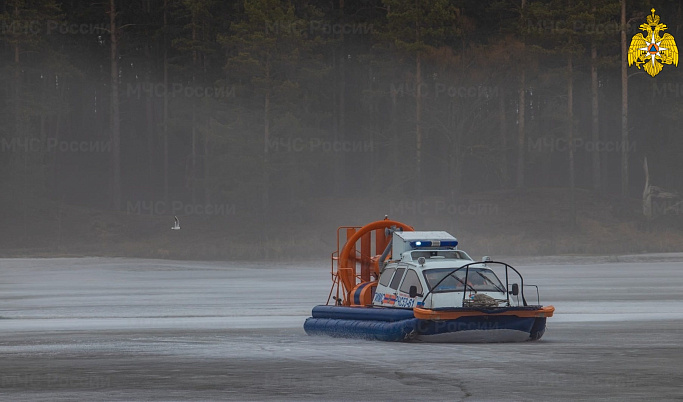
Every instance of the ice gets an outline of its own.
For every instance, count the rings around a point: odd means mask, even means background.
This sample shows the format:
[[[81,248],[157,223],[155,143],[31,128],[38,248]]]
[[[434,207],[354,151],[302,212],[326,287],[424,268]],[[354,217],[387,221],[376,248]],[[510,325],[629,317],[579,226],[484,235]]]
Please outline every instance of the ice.
[[[16,400],[350,400],[422,399],[433,400],[631,400],[683,398],[678,380],[683,374],[679,361],[683,356],[683,286],[682,256],[657,255],[650,263],[643,256],[576,259],[574,265],[564,258],[514,262],[525,278],[525,283],[539,285],[541,304],[556,306],[555,316],[549,319],[547,332],[539,343],[466,344],[390,343],[307,336],[301,328],[313,305],[325,303],[331,286],[329,262],[273,263],[199,262],[98,258],[52,259],[0,259],[0,400]],[[527,300],[535,302],[535,289],[527,289]]]

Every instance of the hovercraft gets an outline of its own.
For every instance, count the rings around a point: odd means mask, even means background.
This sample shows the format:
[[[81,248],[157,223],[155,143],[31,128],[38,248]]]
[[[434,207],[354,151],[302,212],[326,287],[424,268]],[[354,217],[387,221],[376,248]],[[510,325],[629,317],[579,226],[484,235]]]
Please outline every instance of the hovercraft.
[[[388,341],[467,342],[510,342],[539,340],[545,332],[547,318],[553,316],[554,306],[541,306],[538,286],[525,284],[522,275],[513,267],[506,263],[493,261],[487,257],[475,262],[465,251],[458,249],[458,240],[445,231],[415,231],[409,225],[386,218],[361,227],[340,227],[337,232],[337,251],[332,254],[332,286],[326,304],[314,307],[310,318],[304,322],[306,334]],[[524,292],[525,288],[535,287],[537,304],[528,304]]]

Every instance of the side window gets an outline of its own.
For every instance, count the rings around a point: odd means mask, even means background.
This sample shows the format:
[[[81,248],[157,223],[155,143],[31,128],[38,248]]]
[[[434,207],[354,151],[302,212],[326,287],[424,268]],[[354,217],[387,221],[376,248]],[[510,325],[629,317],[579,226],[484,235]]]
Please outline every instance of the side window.
[[[384,286],[388,286],[389,283],[395,270],[394,268],[387,268],[382,272],[381,277],[379,283]]]
[[[403,276],[405,269],[406,268],[397,268],[396,273],[393,278],[389,287],[392,289],[398,289],[398,285],[399,285]]]
[[[416,285],[418,294],[422,294],[423,289],[418,276],[414,270],[408,270],[405,276],[405,278],[401,286],[400,291],[405,293],[409,293],[410,287]]]

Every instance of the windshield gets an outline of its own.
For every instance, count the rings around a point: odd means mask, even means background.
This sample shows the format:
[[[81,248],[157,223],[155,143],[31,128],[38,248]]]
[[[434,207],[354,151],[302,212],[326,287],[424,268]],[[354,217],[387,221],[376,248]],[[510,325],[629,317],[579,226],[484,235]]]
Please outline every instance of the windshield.
[[[430,290],[436,292],[463,291],[465,284],[466,269],[463,268],[453,272],[456,268],[441,268],[437,269],[430,269],[423,272]],[[493,271],[486,268],[478,268],[470,267],[467,276],[467,290],[501,292],[505,292],[505,288]],[[436,288],[432,288],[439,282],[446,277]]]
[[[472,260],[464,251],[458,250],[422,250],[418,251],[411,251],[411,257],[413,261],[417,261],[419,257],[423,257],[426,259],[459,259]]]

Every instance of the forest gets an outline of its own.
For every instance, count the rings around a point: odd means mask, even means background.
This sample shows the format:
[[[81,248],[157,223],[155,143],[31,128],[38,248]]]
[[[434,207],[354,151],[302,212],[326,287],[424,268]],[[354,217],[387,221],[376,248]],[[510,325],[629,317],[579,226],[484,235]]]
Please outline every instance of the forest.
[[[669,63],[655,76],[626,62],[626,51],[648,16],[658,15],[670,35],[683,43],[683,2],[668,0],[414,0],[110,0],[101,2],[42,0],[0,0],[0,217],[6,230],[0,237],[0,250],[6,255],[106,253],[160,257],[235,258],[307,251],[313,243],[322,257],[333,251],[336,226],[361,224],[387,215],[427,229],[454,230],[480,242],[479,250],[521,254],[681,250],[683,233],[679,224],[678,193],[683,191],[683,143],[678,126],[683,109],[683,70]],[[650,185],[666,196],[652,207],[660,219],[643,217],[643,189]],[[168,230],[178,215],[183,228],[178,235]]]

